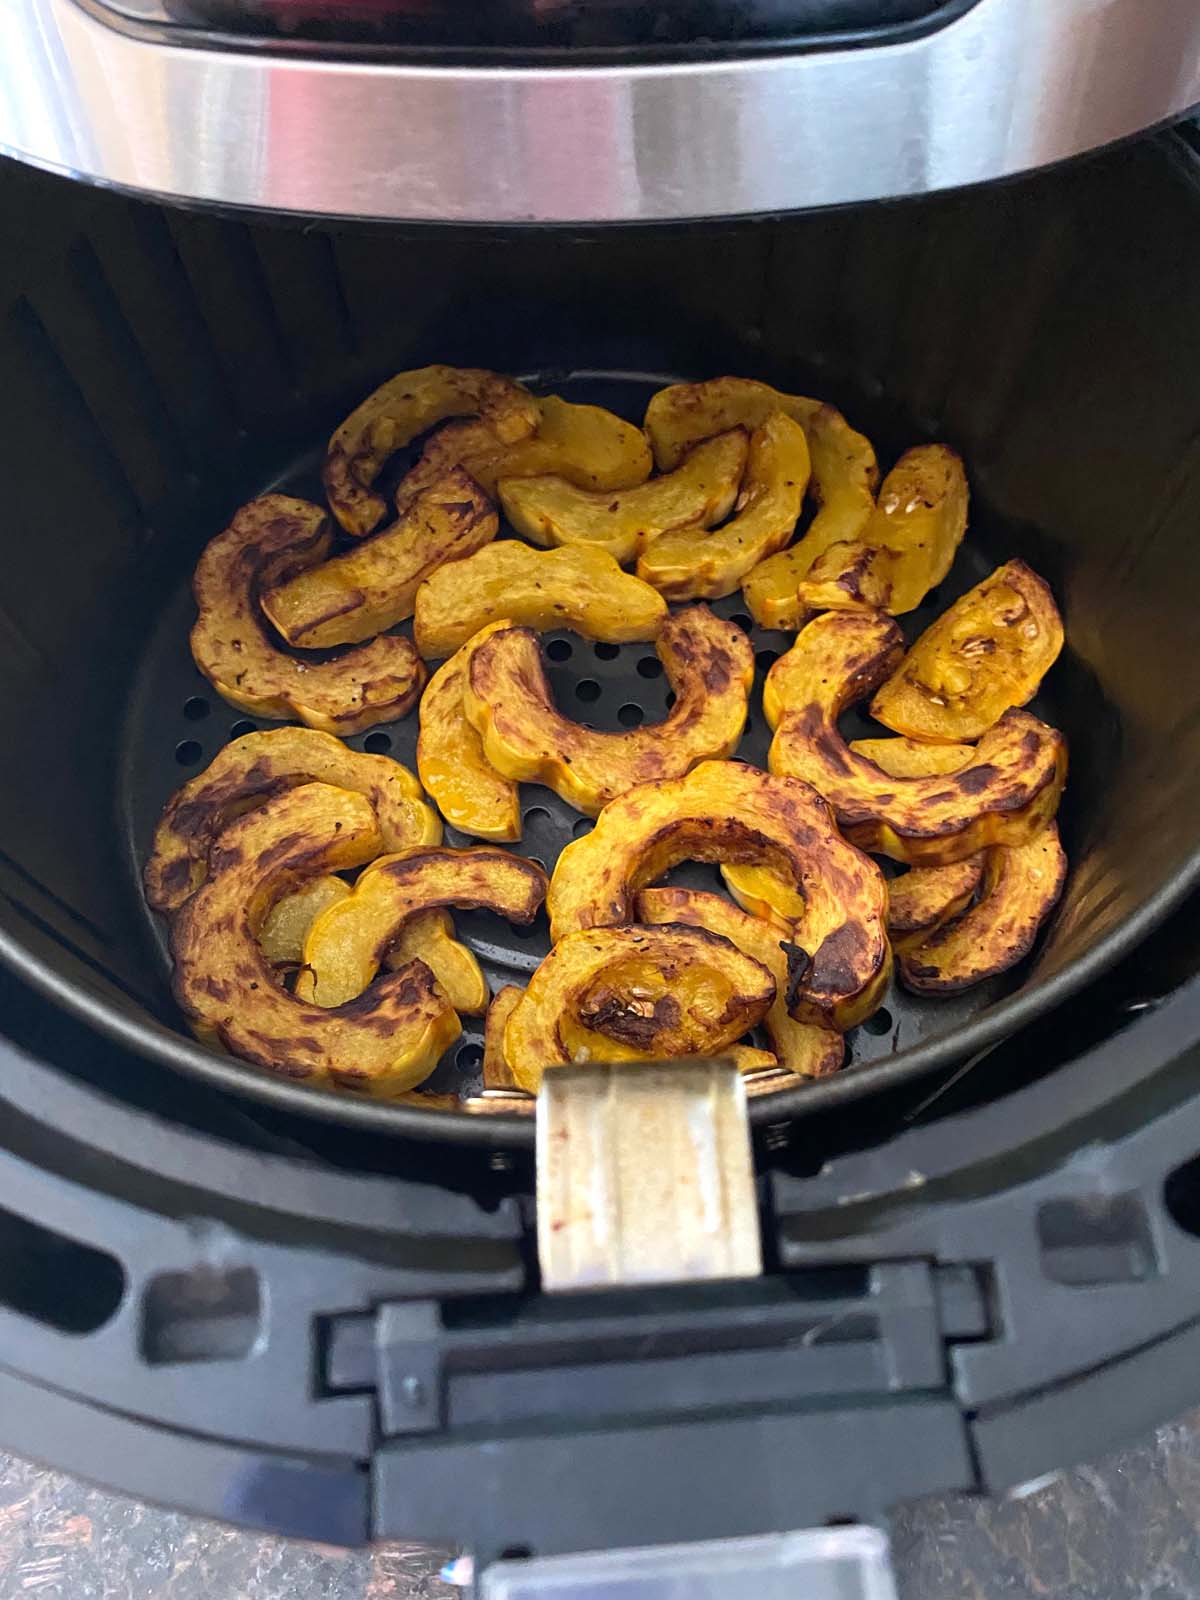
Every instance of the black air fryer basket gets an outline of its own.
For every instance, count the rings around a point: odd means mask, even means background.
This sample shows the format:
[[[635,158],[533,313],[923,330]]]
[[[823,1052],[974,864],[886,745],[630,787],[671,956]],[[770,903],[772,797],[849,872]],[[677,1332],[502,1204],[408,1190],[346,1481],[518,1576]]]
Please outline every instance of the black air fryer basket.
[[[136,1493],[321,1540],[400,1534],[462,1541],[485,1558],[741,1535],[880,1516],[899,1500],[936,1489],[1008,1487],[1191,1403],[1200,1281],[1199,919],[1191,889],[1200,861],[1200,680],[1192,660],[1200,494],[1200,153],[1186,130],[988,191],[784,219],[629,230],[451,231],[232,219],[159,206],[0,166],[4,517],[0,611],[0,818],[0,1442]],[[372,1104],[261,1076],[192,1042],[168,998],[169,964],[138,884],[154,820],[170,791],[254,722],[222,703],[190,663],[188,579],[200,550],[241,502],[274,487],[317,497],[321,447],[335,423],[382,377],[433,360],[492,367],[636,419],[663,382],[737,372],[836,402],[889,464],[909,444],[944,438],[967,461],[973,521],[955,569],[915,628],[1007,557],[1023,555],[1055,588],[1069,639],[1036,707],[1068,734],[1072,767],[1061,822],[1072,869],[1062,906],[1033,960],[1010,978],[941,1005],[897,996],[850,1040],[850,1066],[835,1078],[751,1104],[766,1273],[749,1281],[550,1297],[537,1285],[532,1121]],[[552,634],[553,687],[578,717],[612,729],[663,715],[666,686],[637,646],[620,650]],[[521,981],[547,947],[481,915],[458,920],[493,981]],[[546,791],[526,789],[523,850],[546,864],[584,823]],[[432,1086],[476,1086],[481,1039],[468,1031]],[[415,718],[350,740],[412,763]],[[743,757],[761,761],[767,742],[756,695]],[[753,632],[762,672],[787,640]]]

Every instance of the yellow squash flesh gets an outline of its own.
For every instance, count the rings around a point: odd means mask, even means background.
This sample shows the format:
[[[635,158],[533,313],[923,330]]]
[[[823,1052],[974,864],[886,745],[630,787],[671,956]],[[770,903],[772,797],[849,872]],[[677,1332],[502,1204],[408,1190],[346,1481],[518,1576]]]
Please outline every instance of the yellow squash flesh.
[[[794,1020],[787,1012],[787,994],[790,975],[788,955],[784,946],[790,934],[734,906],[717,894],[670,887],[641,890],[634,903],[639,922],[650,924],[666,923],[699,926],[726,938],[768,970],[776,982],[776,995],[762,1022],[779,1066],[803,1078],[822,1076],[837,1070],[844,1059],[844,1038],[837,1031]]]
[[[918,777],[955,772],[971,761],[974,755],[974,747],[967,743],[934,745],[903,737],[854,739],[848,743],[850,751],[872,762],[892,777]]]
[[[288,727],[247,734],[226,746],[202,773],[181,787],[168,802],[159,821],[144,876],[147,899],[155,911],[173,913],[204,880],[210,847],[222,828],[235,817],[287,789],[316,781],[363,794],[375,810],[385,851],[440,843],[442,826],[412,774],[390,757],[356,752],[331,735],[307,728]]]
[[[518,533],[542,546],[587,544],[602,548],[623,564],[635,560],[649,541],[676,528],[707,528],[724,520],[733,507],[745,467],[749,440],[744,429],[736,429],[695,446],[673,471],[626,490],[603,492],[582,489],[560,476],[501,479],[498,491],[504,514]]]
[[[544,784],[577,809],[594,816],[612,799],[641,782],[681,776],[702,760],[730,755],[738,745],[745,721],[754,671],[754,655],[744,631],[701,606],[691,606],[666,619],[655,645],[676,699],[664,722],[619,733],[595,732],[562,715],[555,706],[535,633],[519,627],[496,631],[472,649],[464,696],[465,713],[481,738],[486,760],[509,780]]]
[[[411,616],[417,588],[435,569],[469,555],[494,539],[499,521],[489,500],[466,473],[455,469],[411,502],[394,524],[360,543],[355,549],[316,566],[263,593],[261,604],[266,615],[290,645],[306,648],[322,648],[368,640]]]
[[[503,619],[541,631],[566,627],[594,640],[616,643],[654,639],[668,611],[664,600],[652,587],[624,571],[609,553],[585,545],[538,551],[516,541],[499,541],[434,573],[417,591],[413,634],[420,654],[429,660],[449,656],[487,624]]]
[[[814,560],[806,575],[798,582],[797,595],[799,610],[805,614],[827,610],[861,610],[887,609],[891,598],[894,558],[891,552],[857,541],[835,543]]]
[[[325,560],[330,544],[329,519],[320,506],[272,493],[241,507],[229,528],[209,543],[196,568],[192,586],[199,614],[189,637],[196,666],[230,704],[256,715],[285,720],[296,719],[326,732],[347,735],[404,716],[418,700],[426,672],[410,640],[385,635],[324,662],[303,661],[283,650],[269,637],[259,611],[257,594]]]
[[[790,541],[800,514],[809,477],[809,451],[803,428],[784,412],[774,412],[752,434],[736,516],[721,528],[707,532],[695,527],[664,533],[646,546],[638,560],[637,574],[669,599],[718,598],[735,592],[753,566]]]
[[[1060,652],[1064,638],[1062,622],[1048,585],[1021,560],[1005,563],[953,605],[927,629],[872,700],[871,715],[898,733],[924,740],[952,742],[975,739],[987,731],[1008,708],[1027,704]]]
[[[1029,952],[1040,927],[1059,899],[1066,879],[1067,864],[1055,823],[1050,823],[1023,845],[988,850],[977,903],[955,920],[944,923],[923,938],[907,944],[899,956],[900,977],[906,987],[920,994],[941,995],[956,993],[1010,969]]]
[[[314,876],[350,869],[375,857],[382,843],[373,808],[363,796],[324,784],[309,784],[282,793],[225,828],[210,853],[208,878],[173,918],[170,934],[176,1000],[191,1021],[213,1031],[228,1050],[255,1065],[299,1081],[356,1089],[375,1096],[393,1097],[421,1083],[460,1031],[456,1014],[437,989],[432,973],[419,961],[381,979],[369,995],[342,1010],[327,1011],[281,989],[258,940],[272,905]]]
[[[323,469],[324,485],[331,509],[344,530],[357,538],[370,532],[384,516],[387,503],[370,489],[390,456],[423,432],[448,418],[480,414],[496,439],[509,444],[533,432],[541,419],[537,401],[520,384],[490,371],[433,365],[400,373],[379,387],[351,413],[330,438]]]
[[[959,771],[926,777],[894,778],[848,748],[836,726],[841,711],[865,696],[891,671],[900,655],[902,637],[895,621],[884,615],[829,612],[806,626],[792,649],[772,666],[764,686],[763,710],[775,733],[768,757],[771,772],[810,782],[828,801],[845,836],[860,847],[912,865],[944,865],[964,859],[991,844],[1023,844],[1054,817],[1066,776],[1066,744],[1061,734],[1023,711],[1009,710],[983,738],[969,763]]]
[[[523,995],[524,990],[515,985],[506,985],[497,991],[488,1007],[485,1022],[484,1051],[482,1065],[482,1081],[484,1090],[503,1091],[519,1090],[520,1086],[508,1063],[504,1045],[506,1027],[513,1010]]]
[[[933,444],[912,448],[901,457],[881,485],[876,509],[860,536],[864,542],[893,552],[891,598],[888,609],[897,616],[910,611],[947,575],[966,529],[969,493],[961,458],[945,445]]]
[[[500,479],[557,474],[580,488],[603,492],[634,487],[648,479],[653,462],[644,432],[604,408],[570,403],[555,395],[537,400],[538,420],[534,433],[515,441],[502,439],[485,420],[448,424],[430,438],[419,461],[400,483],[396,499],[398,511],[451,467],[461,466],[494,498]]]
[[[350,885],[341,878],[326,874],[318,877],[276,902],[265,918],[259,937],[260,947],[272,967],[294,967],[302,961],[304,940],[312,923],[326,908],[351,895]]]
[[[639,926],[580,929],[559,941],[532,975],[505,1026],[504,1053],[517,1086],[536,1094],[544,1070],[573,1061],[653,1060],[682,1055],[721,1053],[764,1016],[775,995],[775,982],[768,970],[728,941],[701,928]]]
[[[456,1012],[462,1015],[482,1015],[487,1009],[490,991],[479,963],[470,949],[455,938],[452,918],[446,910],[436,907],[415,913],[402,927],[384,959],[384,966],[393,971],[418,958],[431,970],[439,987]]]
[[[804,913],[796,927],[793,961],[796,969],[789,1008],[795,1018],[844,1028],[875,1008],[888,976],[890,952],[885,932],[887,889],[878,867],[839,835],[825,803],[809,786],[770,776],[741,762],[703,762],[684,778],[644,784],[608,803],[590,833],[566,846],[555,866],[547,901],[555,941],[578,929],[625,924],[633,919],[635,894],[684,860],[764,864],[774,867],[804,898]]]
[[[304,967],[297,977],[296,994],[321,1006],[336,1007],[363,993],[373,980],[385,956],[414,914],[438,907],[486,908],[524,925],[532,921],[545,898],[546,876],[540,866],[504,851],[485,847],[459,851],[443,847],[384,857],[359,878],[351,897],[329,908],[311,927],[304,948]]]
[[[422,698],[416,757],[421,780],[448,823],[462,832],[496,842],[514,842],[522,836],[519,785],[502,776],[487,759],[480,736],[468,720],[464,706],[464,692],[470,655],[479,642],[512,625],[504,618],[481,629],[433,675]]]

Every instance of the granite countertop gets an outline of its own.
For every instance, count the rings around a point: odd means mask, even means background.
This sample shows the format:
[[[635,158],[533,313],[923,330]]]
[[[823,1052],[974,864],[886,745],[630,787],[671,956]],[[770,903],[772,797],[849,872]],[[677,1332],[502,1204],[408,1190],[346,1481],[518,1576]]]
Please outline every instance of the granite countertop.
[[[901,1511],[893,1528],[894,1556],[902,1600],[1200,1600],[1200,1411],[1095,1464],[1078,1467],[1011,1501],[985,1502],[953,1497],[924,1501]],[[243,1600],[432,1600],[459,1594],[438,1576],[449,1552],[393,1543],[365,1552],[344,1552],[260,1537],[139,1504],[0,1455],[0,1600]]]

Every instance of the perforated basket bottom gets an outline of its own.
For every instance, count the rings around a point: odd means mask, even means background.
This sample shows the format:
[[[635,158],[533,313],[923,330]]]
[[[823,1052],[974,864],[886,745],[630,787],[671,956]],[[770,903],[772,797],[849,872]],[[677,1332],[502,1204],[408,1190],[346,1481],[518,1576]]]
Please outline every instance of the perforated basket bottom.
[[[162,807],[176,787],[203,769],[229,740],[274,723],[248,717],[223,702],[192,663],[187,638],[196,613],[189,586],[191,569],[205,542],[219,529],[170,530],[183,560],[177,588],[149,632],[125,727],[119,802],[131,883],[165,978],[170,966],[163,924],[148,911],[141,893],[140,875]],[[668,687],[652,644],[597,644],[565,631],[544,636],[551,684],[561,709],[593,728],[616,731],[663,719],[668,708]],[[953,1032],[1019,982],[1019,971],[945,1001],[918,999],[894,985],[881,1009],[847,1038],[847,1069],[859,1070],[932,1037]],[[549,950],[548,929],[544,914],[528,929],[516,928],[488,913],[458,913],[455,919],[459,937],[475,952],[493,988],[524,981]],[[523,837],[512,849],[553,869],[561,849],[593,824],[544,787],[528,785],[522,788]],[[792,636],[753,627],[740,593],[711,603],[715,612],[748,630],[757,656],[756,682],[739,758],[765,767],[769,735],[761,711],[761,679]],[[631,420],[640,420],[651,392],[677,379],[667,376],[582,372],[544,386],[575,400],[608,405]],[[950,577],[920,610],[901,620],[911,641],[936,614],[1017,550],[994,548],[977,531],[969,532]],[[471,1093],[481,1088],[482,1019],[463,1018],[463,1034],[423,1087],[429,1091]],[[416,712],[404,719],[347,739],[352,748],[391,755],[415,772]],[[321,446],[262,487],[320,500]],[[717,868],[688,863],[671,874],[669,881],[713,889],[722,887]],[[847,738],[887,732],[856,712],[842,721]],[[478,842],[448,827],[445,842],[462,847]],[[1033,708],[1053,723],[1053,708],[1038,704]]]

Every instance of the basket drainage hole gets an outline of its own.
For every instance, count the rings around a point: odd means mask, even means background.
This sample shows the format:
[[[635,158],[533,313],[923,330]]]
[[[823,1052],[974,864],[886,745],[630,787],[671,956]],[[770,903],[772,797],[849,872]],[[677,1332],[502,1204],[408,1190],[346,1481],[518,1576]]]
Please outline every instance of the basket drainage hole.
[[[779,652],[769,649],[762,649],[756,653],[756,662],[759,668],[766,672],[779,658]]]
[[[640,659],[637,664],[637,672],[641,676],[650,680],[661,676],[663,669],[662,663],[656,655],[648,655]]]
[[[608,642],[597,642],[594,647],[594,653],[598,659],[607,661],[616,659],[620,653],[619,645]]]
[[[178,764],[186,767],[195,766],[201,761],[203,754],[202,746],[196,740],[183,740],[175,746],[175,758]]]
[[[483,1048],[477,1043],[468,1043],[458,1050],[456,1056],[456,1065],[465,1070],[472,1070],[481,1065],[483,1058]]]
[[[200,721],[209,715],[211,710],[210,702],[202,696],[191,696],[183,703],[183,716],[190,721]]]
[[[546,648],[546,652],[550,660],[561,663],[570,659],[573,652],[571,643],[563,639],[554,639],[549,642]]]
[[[866,1032],[875,1036],[882,1036],[890,1032],[893,1026],[893,1017],[886,1007],[882,1007],[864,1021],[862,1025]]]
[[[237,739],[258,731],[256,723],[248,719],[240,719],[232,724],[230,728],[230,738]]]
[[[595,702],[599,698],[601,691],[599,683],[590,679],[585,679],[576,684],[575,695],[581,701],[587,703]]]
[[[524,821],[528,824],[547,822],[552,820],[550,811],[546,807],[534,805],[524,811]]]
[[[388,734],[381,732],[373,732],[364,737],[363,746],[365,752],[376,754],[387,754],[392,749],[392,740]]]
[[[585,817],[581,817],[572,825],[572,837],[578,839],[591,832],[594,824],[590,818]]]
[[[623,727],[632,728],[639,726],[644,721],[644,714],[642,708],[638,705],[631,702],[620,707],[618,713],[618,720]]]
[[[753,624],[751,617],[744,613],[739,613],[732,614],[730,621],[748,633],[752,630]]]

